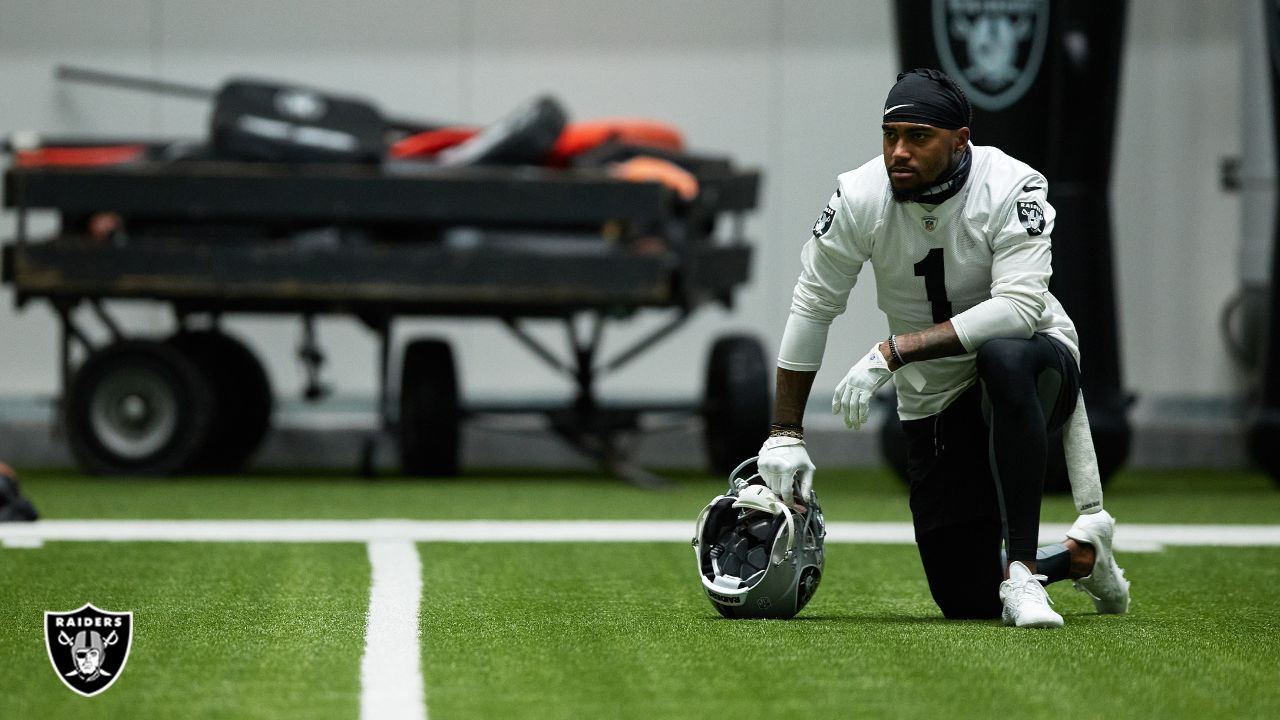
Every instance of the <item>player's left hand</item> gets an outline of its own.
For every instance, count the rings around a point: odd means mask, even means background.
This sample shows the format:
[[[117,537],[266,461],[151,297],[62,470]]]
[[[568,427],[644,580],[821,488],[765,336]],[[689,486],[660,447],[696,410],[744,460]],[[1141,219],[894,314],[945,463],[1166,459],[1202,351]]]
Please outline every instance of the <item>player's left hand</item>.
[[[876,343],[850,370],[836,388],[832,402],[832,415],[843,415],[846,426],[858,430],[868,420],[871,397],[892,375],[886,359],[880,350],[880,343]]]

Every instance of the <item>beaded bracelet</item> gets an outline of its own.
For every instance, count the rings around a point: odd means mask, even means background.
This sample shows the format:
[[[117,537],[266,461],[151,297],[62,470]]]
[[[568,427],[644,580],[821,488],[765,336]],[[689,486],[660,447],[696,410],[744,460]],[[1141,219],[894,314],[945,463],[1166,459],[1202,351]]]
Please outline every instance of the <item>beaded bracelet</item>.
[[[900,366],[905,365],[906,363],[900,354],[897,347],[896,340],[896,335],[891,334],[887,341],[892,359]]]
[[[774,423],[770,425],[769,437],[788,437],[803,440],[803,426],[797,424],[783,423]]]

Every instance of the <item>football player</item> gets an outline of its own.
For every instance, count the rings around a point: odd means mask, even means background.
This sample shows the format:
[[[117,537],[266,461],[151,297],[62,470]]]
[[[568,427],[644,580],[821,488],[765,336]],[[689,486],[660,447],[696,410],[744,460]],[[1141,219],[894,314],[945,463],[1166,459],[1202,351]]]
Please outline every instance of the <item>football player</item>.
[[[883,156],[843,174],[802,251],[802,267],[779,351],[774,424],[759,454],[759,469],[771,488],[789,500],[797,490],[807,497],[814,469],[803,442],[803,411],[822,358],[830,322],[846,309],[847,298],[866,262],[875,274],[879,308],[887,315],[891,335],[866,351],[837,386],[831,409],[855,430],[866,423],[872,394],[892,378],[907,439],[910,497],[916,541],[933,598],[947,618],[996,618],[1019,627],[1061,627],[1063,619],[1052,607],[1042,584],[1069,578],[1092,597],[1099,613],[1126,613],[1130,588],[1112,553],[1114,520],[1102,507],[1097,468],[1079,384],[1079,352],[1076,328],[1049,290],[1055,210],[1047,201],[1048,182],[1039,172],[996,148],[970,144],[971,107],[962,90],[945,74],[926,68],[901,74],[884,102]],[[1061,544],[1037,549],[1048,434],[1061,428],[1079,517]]]

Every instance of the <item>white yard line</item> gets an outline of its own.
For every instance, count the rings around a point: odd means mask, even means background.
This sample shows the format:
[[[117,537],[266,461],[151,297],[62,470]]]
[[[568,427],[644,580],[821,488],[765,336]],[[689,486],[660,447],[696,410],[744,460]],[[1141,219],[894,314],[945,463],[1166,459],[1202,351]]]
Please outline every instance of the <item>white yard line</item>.
[[[361,666],[361,718],[367,720],[425,720],[427,716],[424,694],[419,637],[419,613],[422,585],[421,565],[416,545],[409,540],[372,540],[367,545],[372,574],[364,653]]]
[[[373,520],[48,520],[29,523],[0,523],[0,544],[9,547],[39,547],[44,541],[281,542],[373,542],[377,541],[446,542],[689,542],[693,533],[693,521],[517,521],[495,520],[449,521]],[[1184,525],[1120,523],[1116,532],[1116,550],[1128,552],[1158,551],[1165,546],[1280,546],[1280,525]],[[907,544],[914,542],[910,523],[869,523],[835,522],[828,524],[828,543]],[[1041,541],[1056,542],[1065,536],[1067,524],[1042,525]]]

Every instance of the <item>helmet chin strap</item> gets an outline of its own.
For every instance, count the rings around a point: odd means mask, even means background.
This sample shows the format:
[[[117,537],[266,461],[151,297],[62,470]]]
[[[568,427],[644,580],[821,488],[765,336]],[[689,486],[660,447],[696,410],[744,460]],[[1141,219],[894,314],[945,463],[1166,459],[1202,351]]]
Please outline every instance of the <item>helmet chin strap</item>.
[[[794,548],[796,532],[795,527],[795,519],[790,509],[783,503],[778,503],[786,517],[786,521],[784,525],[787,538],[786,550],[780,559],[774,562],[774,565],[778,565],[790,557]]]

